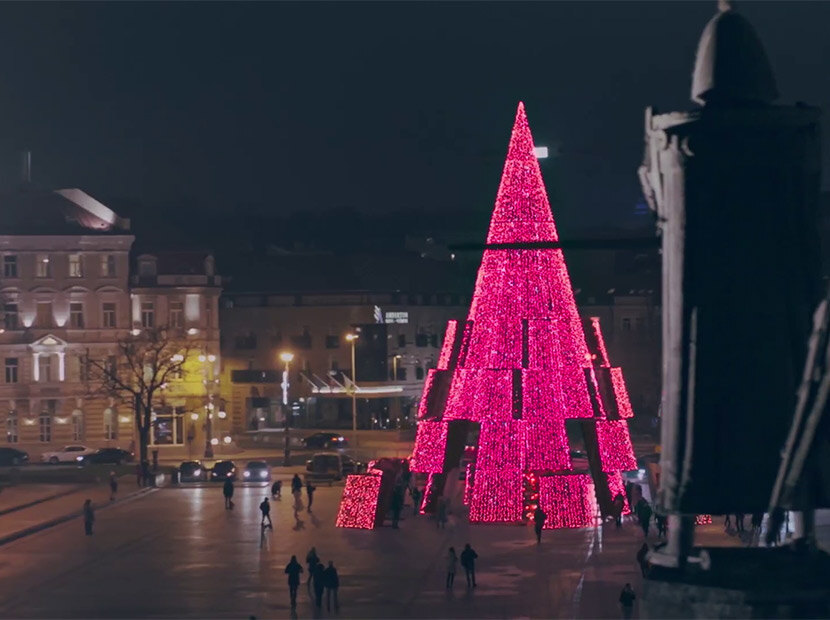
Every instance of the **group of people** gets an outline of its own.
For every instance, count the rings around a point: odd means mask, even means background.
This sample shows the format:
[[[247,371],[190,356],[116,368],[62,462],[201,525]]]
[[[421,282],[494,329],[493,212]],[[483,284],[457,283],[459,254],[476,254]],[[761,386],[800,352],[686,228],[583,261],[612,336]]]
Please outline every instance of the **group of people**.
[[[325,592],[326,610],[331,611],[332,603],[336,612],[339,610],[338,590],[339,586],[339,576],[332,560],[328,562],[328,566],[324,567],[320,560],[315,547],[312,547],[306,556],[308,571],[307,585],[310,596],[313,592],[315,607],[319,610],[322,606],[323,596]],[[296,555],[292,555],[284,571],[288,576],[288,582],[291,606],[292,610],[296,609],[297,592],[301,581],[300,576],[304,571],[303,567],[297,560]]]
[[[475,573],[475,562],[478,556],[469,543],[467,543],[459,556],[457,555],[454,547],[450,547],[448,552],[447,563],[446,590],[452,590],[453,588],[456,570],[459,562],[465,571],[467,585],[468,589],[477,587]]]
[[[309,481],[304,485],[298,474],[294,474],[291,484],[294,501],[294,509],[296,513],[303,509],[302,498],[302,493],[303,487],[305,487],[307,498],[307,512],[312,512],[313,499],[316,488]],[[225,508],[231,511],[234,507],[233,498],[235,489],[233,479],[227,478],[223,485],[223,494],[225,502]],[[271,524],[270,515],[270,504],[267,496],[260,505],[260,509],[262,513],[262,525],[267,520],[269,525]],[[271,491],[271,499],[281,499],[282,480],[277,480],[272,484]]]

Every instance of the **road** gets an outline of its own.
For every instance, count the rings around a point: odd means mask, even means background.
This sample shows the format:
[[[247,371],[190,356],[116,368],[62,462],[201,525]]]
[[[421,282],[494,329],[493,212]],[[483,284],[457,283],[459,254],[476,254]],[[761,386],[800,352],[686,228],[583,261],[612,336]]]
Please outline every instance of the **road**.
[[[538,548],[529,527],[471,526],[463,522],[440,532],[425,517],[408,517],[397,531],[387,527],[373,531],[342,530],[333,526],[342,487],[321,487],[315,495],[314,514],[302,513],[296,522],[288,500],[274,503],[274,533],[268,532],[265,548],[261,548],[258,505],[264,495],[264,487],[237,487],[235,511],[225,511],[218,486],[170,488],[98,512],[94,537],[84,537],[80,521],[67,523],[4,546],[0,558],[0,617],[63,618],[129,617],[270,618],[291,617],[284,568],[292,553],[302,559],[313,544],[324,561],[334,560],[341,577],[341,617],[402,618],[439,617],[473,618],[568,617],[620,617],[615,600],[625,581],[640,587],[634,557],[643,535],[637,528],[546,531],[544,543]],[[451,544],[459,551],[467,541],[479,552],[478,588],[467,592],[461,572],[451,595],[444,589],[445,552]],[[303,592],[297,612],[300,618],[315,615],[309,599]]]

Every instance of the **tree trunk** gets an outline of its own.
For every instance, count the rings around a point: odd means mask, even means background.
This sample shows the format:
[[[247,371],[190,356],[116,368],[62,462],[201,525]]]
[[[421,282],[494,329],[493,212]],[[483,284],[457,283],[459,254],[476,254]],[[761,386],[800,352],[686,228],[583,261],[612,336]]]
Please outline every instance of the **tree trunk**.
[[[149,430],[149,415],[142,415],[145,413],[143,409],[141,399],[136,395],[134,403],[134,410],[136,426],[138,431],[139,439],[139,463],[143,463],[148,460]]]

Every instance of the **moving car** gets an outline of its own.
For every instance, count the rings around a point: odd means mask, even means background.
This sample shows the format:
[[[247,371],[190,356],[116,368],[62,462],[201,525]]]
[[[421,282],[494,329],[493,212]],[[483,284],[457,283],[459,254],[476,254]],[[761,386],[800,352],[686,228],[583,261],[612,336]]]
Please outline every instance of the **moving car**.
[[[326,452],[314,454],[307,462],[306,470],[315,476],[324,477],[330,477],[336,480],[340,480],[346,476],[352,474],[360,473],[366,469],[364,464],[351,458],[347,455],[336,452]]]
[[[118,448],[103,448],[86,455],[77,456],[76,461],[82,465],[95,464],[122,464],[133,460],[133,454],[125,450]]]
[[[211,470],[210,479],[213,481],[223,481],[227,479],[236,480],[236,465],[231,461],[217,461]]]
[[[302,441],[305,448],[319,449],[341,448],[348,445],[347,439],[338,433],[318,432],[306,437]]]
[[[77,461],[77,457],[84,456],[94,453],[96,449],[77,444],[64,446],[61,450],[42,453],[41,460],[44,462],[55,464],[63,462],[73,463]]]
[[[15,466],[28,463],[29,459],[29,455],[25,452],[14,448],[6,447],[0,447],[0,466]]]
[[[183,461],[179,467],[179,482],[196,482],[206,480],[206,471],[199,461]]]
[[[255,481],[269,481],[271,477],[271,467],[264,461],[249,461],[246,465],[243,474],[243,480],[252,482]]]

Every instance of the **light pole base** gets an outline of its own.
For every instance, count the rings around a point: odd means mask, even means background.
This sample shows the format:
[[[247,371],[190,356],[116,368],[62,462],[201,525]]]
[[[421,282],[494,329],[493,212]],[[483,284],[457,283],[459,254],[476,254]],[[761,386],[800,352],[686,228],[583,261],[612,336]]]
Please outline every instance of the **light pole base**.
[[[214,458],[214,451],[212,445],[208,444],[205,448],[204,453],[204,458]]]

